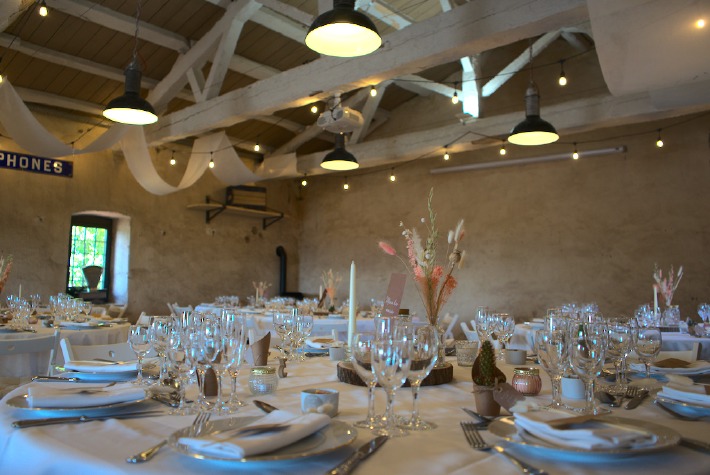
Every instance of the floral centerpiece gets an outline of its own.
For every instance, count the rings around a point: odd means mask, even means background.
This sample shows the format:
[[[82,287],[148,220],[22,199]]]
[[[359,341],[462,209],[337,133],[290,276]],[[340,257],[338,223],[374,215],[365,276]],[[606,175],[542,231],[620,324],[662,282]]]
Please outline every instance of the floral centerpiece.
[[[328,307],[329,311],[335,311],[335,299],[337,290],[342,278],[339,273],[334,273],[332,269],[329,269],[327,272],[323,271],[321,279],[329,301],[329,305]]]
[[[663,313],[664,324],[675,324],[679,323],[680,317],[680,313],[676,306],[672,306],[672,298],[683,275],[683,267],[679,267],[677,274],[674,274],[674,269],[672,265],[667,277],[663,279],[663,272],[655,264],[653,276],[655,282],[654,286],[656,291],[661,294],[666,307]]]
[[[465,252],[459,249],[459,245],[464,235],[463,219],[459,220],[455,229],[448,232],[445,260],[441,263],[437,262],[437,256],[439,233],[436,222],[436,214],[432,208],[433,188],[431,188],[427,202],[428,220],[421,218],[421,222],[427,227],[428,236],[423,240],[416,228],[405,228],[402,232],[406,242],[408,259],[405,261],[391,245],[383,241],[379,241],[379,247],[387,254],[398,257],[403,263],[408,273],[414,281],[430,324],[438,327],[441,310],[458,284],[453,274],[454,270],[461,266]],[[443,342],[445,329],[439,328],[442,343],[439,350],[439,364],[444,362],[443,356],[445,348]],[[404,223],[400,222],[400,227],[404,227]]]
[[[1,293],[8,279],[12,268],[13,260],[12,255],[5,257],[4,255],[0,255],[0,293]]]

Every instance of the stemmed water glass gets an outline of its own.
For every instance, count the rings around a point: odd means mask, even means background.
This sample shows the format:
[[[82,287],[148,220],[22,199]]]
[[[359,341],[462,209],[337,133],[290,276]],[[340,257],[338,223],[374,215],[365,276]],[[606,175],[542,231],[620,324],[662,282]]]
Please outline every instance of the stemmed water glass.
[[[585,384],[585,407],[580,411],[584,414],[599,414],[611,411],[595,406],[594,400],[594,382],[603,367],[608,341],[607,325],[602,322],[573,322],[568,333],[570,340],[568,344],[569,359],[572,369]]]
[[[247,348],[246,344],[248,329],[243,316],[231,314],[227,316],[225,322],[223,362],[223,367],[230,376],[230,398],[223,404],[222,411],[230,414],[237,411],[239,407],[246,405],[246,403],[240,400],[237,393],[237,378],[239,374],[244,354]]]
[[[152,347],[155,351],[160,359],[161,363],[160,369],[159,384],[164,384],[167,373],[167,348],[170,331],[172,324],[172,317],[159,317],[151,317],[149,331],[149,335]]]
[[[138,363],[137,362],[138,375],[135,384],[140,385],[146,384],[148,382],[143,377],[143,359],[150,349],[151,345],[149,331],[149,327],[138,325],[131,325],[128,340],[129,345],[137,357]]]
[[[479,306],[474,320],[475,325],[475,329],[478,335],[481,344],[485,341],[489,339],[494,330],[490,314],[487,307]]]
[[[291,344],[291,340],[290,336],[293,330],[293,321],[290,313],[280,312],[274,312],[272,318],[274,328],[281,341],[280,350],[283,358],[288,358],[290,353],[289,349]]]
[[[535,347],[540,363],[548,374],[552,383],[552,402],[549,407],[565,407],[561,400],[561,380],[565,372],[569,367],[568,346],[566,329],[561,328],[557,330],[537,330],[535,333]]]
[[[375,333],[371,332],[364,332],[354,334],[352,339],[351,354],[352,365],[360,377],[368,386],[368,413],[366,419],[353,423],[357,427],[375,429],[382,427],[382,421],[375,414],[375,389],[377,385],[377,381],[372,363],[372,354],[375,337]]]
[[[205,359],[204,348],[201,344],[201,335],[200,335],[199,327],[194,329],[186,328],[184,336],[185,340],[185,349],[187,352],[187,357],[190,364],[195,370],[197,374],[198,388],[198,398],[195,404],[199,411],[208,410],[205,394],[205,380],[207,368]]]
[[[650,379],[650,369],[651,365],[658,355],[662,346],[662,331],[657,327],[642,327],[638,329],[635,344],[635,351],[645,366],[646,372],[645,378]]]
[[[170,363],[177,375],[179,384],[178,387],[179,402],[178,407],[169,412],[173,415],[188,415],[194,412],[192,407],[187,405],[186,400],[186,389],[189,383],[190,377],[195,372],[195,366],[189,357],[188,352],[189,338],[187,332],[183,332],[179,326],[175,325],[170,330],[166,350],[167,356]]]
[[[495,332],[501,344],[500,352],[498,358],[501,361],[504,357],[504,350],[507,346],[514,333],[515,327],[515,322],[514,317],[506,313],[497,313],[493,316]]]
[[[624,378],[622,378],[622,368],[626,358],[631,351],[633,346],[634,329],[628,322],[621,319],[610,319],[607,324],[608,332],[608,341],[607,356],[613,357],[616,376],[614,385],[609,386],[608,391],[614,395],[622,395],[626,394],[628,387]]]
[[[205,367],[213,369],[217,377],[217,397],[213,407],[209,408],[218,411],[222,404],[222,379],[223,371],[221,358],[224,346],[222,327],[220,318],[212,314],[208,314],[203,318],[200,330],[200,336],[199,341],[203,354]],[[204,402],[207,407],[211,406],[205,402]]]
[[[413,406],[410,419],[399,425],[410,430],[429,430],[437,427],[435,423],[422,420],[419,413],[418,403],[419,389],[424,379],[428,376],[437,360],[439,343],[439,334],[435,326],[431,325],[426,325],[416,329],[414,339],[411,344],[411,360],[407,378],[410,382],[413,396]]]
[[[391,437],[400,437],[408,434],[407,430],[398,427],[394,410],[394,403],[396,391],[406,380],[409,372],[411,360],[411,340],[395,333],[394,335],[387,335],[380,339],[375,340],[372,351],[372,363],[378,383],[384,388],[387,396],[387,409],[384,417],[385,427],[376,430],[376,435],[385,435]]]
[[[292,343],[293,349],[292,356],[295,361],[305,361],[306,359],[303,349],[306,340],[310,335],[313,328],[313,315],[294,314],[292,317],[293,321]]]

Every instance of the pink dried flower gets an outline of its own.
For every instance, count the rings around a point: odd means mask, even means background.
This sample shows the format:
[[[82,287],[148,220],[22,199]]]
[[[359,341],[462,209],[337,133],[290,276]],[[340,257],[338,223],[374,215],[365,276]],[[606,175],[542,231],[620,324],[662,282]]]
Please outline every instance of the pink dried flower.
[[[386,253],[390,255],[394,256],[397,254],[395,249],[389,244],[383,241],[379,241],[379,247]]]

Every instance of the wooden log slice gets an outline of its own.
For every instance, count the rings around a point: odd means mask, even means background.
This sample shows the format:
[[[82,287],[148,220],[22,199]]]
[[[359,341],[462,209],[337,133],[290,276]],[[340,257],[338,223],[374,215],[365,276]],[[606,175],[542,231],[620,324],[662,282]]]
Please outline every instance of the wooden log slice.
[[[443,368],[433,368],[429,375],[422,381],[422,386],[428,386],[445,384],[451,382],[453,379],[453,365],[447,362]],[[353,385],[362,386],[366,386],[365,382],[360,377],[350,362],[342,361],[337,364],[337,374],[339,381]],[[404,387],[409,387],[409,381],[405,381]]]

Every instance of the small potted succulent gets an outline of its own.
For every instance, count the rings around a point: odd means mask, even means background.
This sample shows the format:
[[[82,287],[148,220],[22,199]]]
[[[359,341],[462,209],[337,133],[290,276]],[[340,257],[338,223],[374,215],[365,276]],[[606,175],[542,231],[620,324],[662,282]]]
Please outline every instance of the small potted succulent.
[[[500,413],[500,404],[494,400],[493,395],[494,390],[497,385],[506,381],[506,376],[496,365],[496,359],[493,346],[490,341],[485,341],[482,345],[479,353],[472,367],[472,377],[474,385],[474,394],[477,411],[481,414],[487,416],[498,416]]]

